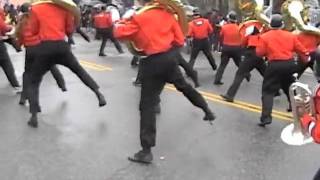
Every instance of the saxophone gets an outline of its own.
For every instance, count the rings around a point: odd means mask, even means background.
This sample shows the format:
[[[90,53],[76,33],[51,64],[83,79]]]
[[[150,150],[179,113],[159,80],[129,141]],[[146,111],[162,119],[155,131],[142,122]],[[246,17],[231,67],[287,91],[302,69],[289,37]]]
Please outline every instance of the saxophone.
[[[140,14],[149,10],[154,9],[164,9],[169,12],[175,15],[181,28],[183,33],[186,35],[188,31],[188,23],[187,16],[184,9],[183,4],[178,0],[154,0],[153,2],[137,11],[136,14]],[[141,56],[145,56],[145,54],[142,49],[138,49],[132,41],[126,43],[128,50],[134,55]]]

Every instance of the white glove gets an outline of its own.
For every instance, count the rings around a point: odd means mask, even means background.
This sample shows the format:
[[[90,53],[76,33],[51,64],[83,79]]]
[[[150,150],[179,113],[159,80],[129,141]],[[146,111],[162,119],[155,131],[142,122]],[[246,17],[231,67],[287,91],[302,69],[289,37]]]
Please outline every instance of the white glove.
[[[252,25],[252,26],[247,27],[245,33],[245,37],[249,36],[250,34],[251,36],[254,31],[255,26]]]
[[[126,11],[122,17],[124,19],[129,19],[135,14],[135,10],[131,9],[127,11]]]
[[[307,61],[308,62],[312,61],[311,60],[311,56],[308,56]]]
[[[5,33],[6,36],[11,36],[15,34],[15,29],[16,28],[12,27],[11,31]]]

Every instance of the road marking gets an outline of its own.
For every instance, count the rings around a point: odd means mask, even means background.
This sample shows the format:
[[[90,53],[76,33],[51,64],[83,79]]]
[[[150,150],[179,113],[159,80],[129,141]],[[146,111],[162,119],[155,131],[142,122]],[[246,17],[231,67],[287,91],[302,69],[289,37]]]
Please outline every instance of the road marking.
[[[234,107],[248,111],[249,111],[261,114],[261,106],[256,105],[241,101],[234,101],[234,103],[227,102],[223,100],[223,98],[216,94],[202,91],[197,91],[200,93],[201,93],[204,98],[208,100],[216,102],[222,104]],[[273,110],[272,116],[281,120],[288,121],[292,122],[293,120],[292,114],[284,112]],[[169,90],[175,91],[178,92],[175,87],[171,85],[167,85],[165,88]]]
[[[83,60],[81,60],[79,61],[82,66],[86,68],[91,69],[98,71],[112,71],[112,68],[107,66],[98,64],[91,62]]]

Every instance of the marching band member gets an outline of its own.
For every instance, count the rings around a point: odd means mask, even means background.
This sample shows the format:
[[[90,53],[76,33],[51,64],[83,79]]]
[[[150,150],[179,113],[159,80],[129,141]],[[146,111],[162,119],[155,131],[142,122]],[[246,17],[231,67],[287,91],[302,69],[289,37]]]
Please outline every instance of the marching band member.
[[[108,12],[106,12],[106,7],[104,6],[101,7],[101,12],[95,15],[94,18],[94,24],[98,34],[102,37],[102,43],[100,47],[99,56],[106,56],[104,52],[107,40],[110,39],[114,44],[119,53],[124,53],[120,44],[114,37],[112,32],[113,30],[113,24],[111,14]]]
[[[236,13],[234,12],[230,12],[228,16],[228,23],[222,26],[221,28],[220,35],[220,39],[222,46],[221,61],[218,69],[216,74],[214,84],[217,85],[222,85],[223,83],[221,80],[226,67],[228,64],[231,57],[236,65],[238,67],[241,60],[242,51],[241,44],[241,36],[239,31],[239,27],[237,24]],[[249,79],[249,75],[246,77],[248,81]]]
[[[32,31],[31,23],[30,25],[29,13],[30,5],[29,3],[25,3],[21,5],[20,9],[23,14],[21,16],[18,21],[18,26],[17,24],[16,32],[19,43],[19,44],[24,46],[26,50],[25,59],[25,70],[23,74],[23,86],[21,95],[19,103],[20,105],[24,105],[26,101],[27,97],[27,89],[30,84],[30,69],[34,61],[36,52],[37,50],[36,46],[40,44],[40,38],[38,34],[32,34],[31,29]],[[57,83],[59,87],[63,91],[67,91],[64,79],[61,73],[57,67],[56,66],[52,66],[50,70]]]
[[[200,85],[198,79],[198,74],[184,58],[180,52],[181,51],[177,51],[176,56],[177,56],[176,59],[178,63],[178,65],[182,67],[185,71],[188,77],[189,76],[191,78],[194,83],[195,87],[199,87]],[[142,73],[140,69],[141,68],[139,68],[137,76],[133,83],[133,85],[137,86],[141,86],[141,81]],[[140,9],[135,7],[132,9],[129,9],[123,16],[124,19],[128,19],[134,15],[136,13],[132,10],[134,9],[136,10]],[[140,56],[134,55],[133,60],[132,58],[131,65],[133,66],[137,66],[139,60],[140,64],[144,63],[143,62],[143,59],[142,61]],[[161,107],[159,105],[158,109]],[[139,65],[138,67],[140,67]],[[156,111],[158,112],[160,111]]]
[[[295,73],[297,68],[296,64],[293,60],[293,53],[296,52],[300,53],[305,59],[308,54],[307,50],[299,41],[296,36],[289,32],[281,29],[284,27],[282,16],[278,14],[272,15],[271,24],[271,30],[263,34],[260,39],[259,44],[256,48],[257,55],[261,57],[265,56],[268,60],[268,65],[265,72],[264,77],[262,89],[262,112],[260,120],[259,126],[263,127],[266,125],[271,124],[272,120],[271,116],[273,104],[273,99],[275,95],[279,90],[281,88],[287,96],[289,102],[290,104],[289,93],[289,87],[294,81],[293,73]]]
[[[15,71],[9,56],[6,46],[4,42],[5,41],[6,33],[10,32],[13,29],[8,25],[6,24],[3,15],[0,15],[0,65],[3,69],[6,75],[6,76],[10,83],[12,87],[16,89],[20,87],[19,83],[15,74]]]
[[[189,28],[188,37],[190,37],[193,39],[192,42],[192,47],[190,59],[189,63],[193,69],[195,61],[200,51],[204,51],[203,52],[208,60],[213,70],[216,70],[217,66],[213,57],[211,53],[211,47],[209,39],[210,35],[213,33],[213,29],[210,23],[207,19],[201,17],[200,12],[199,10],[194,10],[193,14],[193,18],[195,18],[190,22],[189,23]]]
[[[30,27],[33,28],[29,31],[40,38],[41,42],[37,47],[35,58],[30,71],[31,83],[27,90],[30,104],[30,112],[32,115],[28,123],[32,127],[38,127],[38,122],[37,113],[40,112],[39,97],[39,88],[43,76],[53,65],[58,64],[66,66],[80,78],[84,84],[88,86],[96,95],[99,101],[99,107],[106,105],[105,99],[103,95],[99,90],[99,87],[91,77],[81,66],[72,53],[70,47],[67,42],[64,41],[65,37],[71,34],[75,27],[74,16],[67,10],[55,4],[43,2],[41,3],[32,5],[30,13]]]
[[[255,52],[255,50],[258,45],[260,32],[259,30],[262,26],[258,24],[257,25],[253,25],[247,28],[248,31],[244,38],[243,43],[244,47],[246,47],[246,49],[244,53],[244,59],[240,64],[232,84],[225,95],[221,95],[225,100],[229,102],[233,102],[236,94],[244,78],[250,74],[250,73],[254,68],[258,70],[262,77],[266,68],[266,64],[263,58],[257,56]]]
[[[182,46],[184,43],[184,36],[174,15],[163,9],[151,9],[133,16],[130,20],[124,21],[116,25],[114,33],[116,37],[125,40],[129,40],[134,42],[138,49],[142,49],[147,56],[143,61],[141,68],[143,74],[142,79],[140,106],[140,139],[142,150],[138,152],[128,159],[131,161],[142,163],[151,163],[153,159],[151,148],[155,146],[156,138],[156,118],[154,109],[159,104],[161,92],[167,82],[174,84],[176,88],[180,91],[196,106],[202,109],[205,112],[204,121],[213,121],[216,116],[212,113],[203,97],[190,85],[185,80],[179,68],[176,59],[177,50],[174,46]],[[138,0],[143,5],[147,5],[153,2],[151,0]],[[147,31],[149,33],[143,33]]]

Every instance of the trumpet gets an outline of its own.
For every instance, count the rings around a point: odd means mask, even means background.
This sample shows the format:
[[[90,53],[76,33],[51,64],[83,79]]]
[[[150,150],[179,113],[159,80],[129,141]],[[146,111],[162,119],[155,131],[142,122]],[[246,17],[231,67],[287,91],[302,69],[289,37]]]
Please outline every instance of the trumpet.
[[[284,128],[281,134],[281,138],[284,143],[291,145],[299,146],[307,144],[313,142],[313,140],[311,136],[301,127],[301,123],[300,121],[301,117],[305,114],[311,114],[313,117],[315,114],[315,110],[313,98],[313,95],[308,85],[303,83],[299,82],[297,80],[290,86],[289,90],[289,94],[291,102],[293,117],[293,123]],[[296,72],[293,76],[297,79],[298,75]]]

